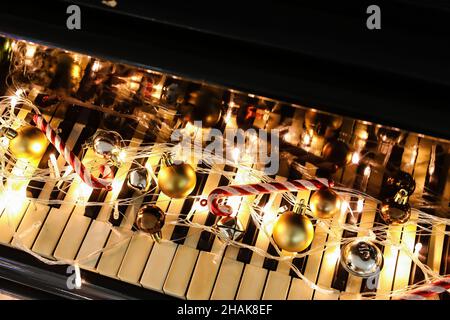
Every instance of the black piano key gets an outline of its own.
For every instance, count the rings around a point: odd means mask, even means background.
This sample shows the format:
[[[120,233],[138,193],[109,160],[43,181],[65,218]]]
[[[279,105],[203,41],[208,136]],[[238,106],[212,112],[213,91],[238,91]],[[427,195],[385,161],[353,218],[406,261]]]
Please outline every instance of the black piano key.
[[[103,202],[106,198],[109,192],[105,189],[94,189],[88,201],[91,202]],[[130,142],[136,131],[129,128],[124,129],[117,128],[118,132],[121,136],[124,141],[125,139],[125,144],[127,147]],[[87,206],[84,215],[92,219],[96,219],[102,207],[100,204],[95,206]],[[124,181],[119,196],[126,197],[126,194],[130,194],[130,198],[132,196],[131,192],[125,191],[130,188],[127,187],[126,181]],[[120,224],[122,220],[123,216],[119,215],[119,219],[113,219],[111,220],[118,220],[114,222]],[[111,167],[114,177],[118,169],[117,167]]]
[[[120,226],[124,217],[124,215],[129,205],[118,205],[119,217],[116,219],[114,218],[114,214],[110,216],[109,221],[113,226]],[[118,199],[127,199],[138,193],[138,192],[131,188],[127,186],[127,181],[125,181],[122,186],[121,190],[117,198]],[[147,159],[143,158],[141,159],[135,160],[130,169],[130,171],[135,169],[139,167],[145,166]],[[151,136],[146,134],[143,139],[141,145],[145,144],[151,141]],[[153,179],[149,189],[149,190],[153,190],[156,184]]]
[[[200,234],[199,241],[197,247],[198,250],[206,251],[210,251],[212,247],[214,240],[215,236],[211,233],[206,231],[202,231],[201,236]],[[208,213],[205,223],[206,226],[212,226],[216,222],[217,216],[213,215],[212,213]],[[224,176],[222,176],[219,182],[219,186],[228,185],[229,183],[228,179]],[[238,170],[234,167],[232,167],[227,165],[224,167],[224,171],[230,172],[234,172],[234,173]]]
[[[103,188],[94,188],[88,200],[88,202],[94,202],[103,203],[106,198],[108,194],[107,190]],[[102,205],[91,205],[86,207],[84,215],[84,216],[88,217],[92,219],[96,219],[102,207]],[[111,168],[111,169],[114,174],[116,174],[117,170],[116,166]]]
[[[242,240],[242,244],[243,243],[254,246],[256,242],[258,237],[259,231],[256,226],[256,225],[251,217],[249,217],[249,221],[247,227],[246,227],[244,236]],[[252,256],[253,251],[247,248],[240,248],[238,253],[237,260],[244,263],[250,263]],[[264,208],[264,207],[270,198],[270,194],[264,194],[261,198],[260,202],[258,204],[259,207]]]
[[[173,230],[173,232],[171,236],[171,240],[178,244],[183,244],[186,236],[187,236],[190,227],[176,225]],[[200,196],[202,192],[207,179],[208,175],[204,173],[197,173],[197,182],[195,187],[191,195]],[[189,198],[184,201],[179,217],[181,219],[185,219],[187,215],[191,209],[196,199],[194,198]],[[200,163],[199,167],[206,168],[206,166]]]

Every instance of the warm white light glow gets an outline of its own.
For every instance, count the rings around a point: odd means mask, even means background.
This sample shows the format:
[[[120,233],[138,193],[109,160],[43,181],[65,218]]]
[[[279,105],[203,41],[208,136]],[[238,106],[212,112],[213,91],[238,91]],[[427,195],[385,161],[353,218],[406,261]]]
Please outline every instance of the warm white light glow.
[[[358,164],[360,160],[360,156],[359,152],[354,152],[352,155],[352,163],[354,164]]]
[[[92,70],[93,72],[97,72],[100,68],[101,67],[101,63],[99,61],[95,61],[92,66]]]
[[[291,136],[292,135],[288,132],[284,134],[283,138],[286,142],[290,142]]]
[[[232,157],[235,162],[238,162],[239,160],[240,155],[240,151],[239,148],[235,147],[232,151]]]
[[[419,253],[423,246],[422,243],[418,242],[415,246],[414,253],[417,257],[419,254]]]
[[[82,182],[81,182],[78,188],[78,197],[81,198],[82,201],[87,201],[89,197],[92,192],[93,188],[87,185],[86,183]]]
[[[341,206],[341,212],[344,213],[345,213],[347,209],[349,206],[349,202],[345,200],[343,200]]]
[[[363,211],[364,205],[364,199],[358,199],[357,204],[356,212],[360,213],[361,212]]]
[[[416,144],[412,149],[410,163],[410,165],[414,165],[415,161],[416,161],[417,153],[417,148],[418,148]]]
[[[34,57],[36,50],[37,49],[35,45],[28,44],[26,47],[25,58],[28,59],[32,59]]]
[[[225,116],[224,120],[226,124],[229,124],[231,120],[232,112],[231,107],[227,112]]]
[[[6,209],[5,211],[11,218],[17,215],[25,204],[26,192],[26,185],[18,188],[14,188],[10,186],[0,195],[0,207]]]
[[[114,208],[113,217],[116,220],[120,219],[119,218],[119,208],[118,203],[116,200]]]
[[[310,134],[308,133],[304,133],[302,140],[302,144],[305,146],[309,146],[311,144],[312,140],[312,138]]]
[[[364,171],[364,176],[368,177],[371,173],[371,169],[370,166],[367,166]]]
[[[56,179],[60,177],[60,172],[57,161],[55,154],[51,153],[53,154],[50,154],[50,158],[49,165],[50,163],[52,170],[53,168],[53,173]]]

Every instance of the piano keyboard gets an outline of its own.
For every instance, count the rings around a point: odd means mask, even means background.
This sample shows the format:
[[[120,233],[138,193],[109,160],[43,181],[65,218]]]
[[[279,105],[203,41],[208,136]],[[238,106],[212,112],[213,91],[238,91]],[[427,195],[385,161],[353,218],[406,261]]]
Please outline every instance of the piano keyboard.
[[[196,228],[170,225],[180,217],[188,218],[194,223],[212,226],[217,218],[199,205],[198,199],[171,199],[160,192],[153,180],[151,196],[139,198],[129,206],[115,206],[115,200],[138,194],[128,189],[125,180],[128,172],[134,165],[125,162],[115,173],[112,191],[88,189],[77,177],[71,184],[62,184],[62,191],[54,191],[54,182],[30,183],[27,190],[39,199],[56,199],[68,201],[62,205],[27,204],[12,215],[5,206],[1,208],[0,229],[0,243],[14,247],[23,246],[49,259],[70,261],[77,258],[81,268],[109,277],[182,299],[266,299],[270,300],[327,299],[357,299],[369,295],[378,299],[386,299],[386,294],[423,279],[423,274],[415,267],[407,253],[389,245],[382,248],[385,260],[375,288],[366,281],[348,273],[340,266],[340,239],[356,236],[338,226],[345,222],[358,224],[368,230],[381,222],[376,213],[377,203],[367,199],[361,208],[357,197],[345,198],[355,215],[343,212],[327,223],[315,221],[315,238],[309,247],[316,252],[304,258],[296,258],[286,251],[280,254],[288,259],[284,262],[263,257],[248,249],[224,246],[220,239]],[[445,225],[408,224],[404,226],[389,226],[387,236],[395,243],[403,245],[412,251],[421,243],[419,257],[436,272],[449,273],[449,237],[435,232],[432,236],[421,234],[422,228],[445,231]],[[82,155],[82,145],[100,128],[101,112],[71,106],[63,119],[56,116],[45,117],[54,128],[60,128],[62,137],[85,164],[96,159],[91,149]],[[280,207],[288,204],[279,193],[259,197],[235,198],[228,200],[246,230],[242,242],[274,255],[278,255],[264,232],[259,232],[250,217],[250,204],[257,200],[267,219],[276,215]],[[410,135],[406,143],[418,143],[418,153],[414,160],[408,147],[399,154],[393,152],[389,161],[399,161],[402,169],[412,174],[417,184],[415,196],[420,198],[425,188],[431,145],[429,140]],[[133,229],[133,221],[142,202],[155,199],[157,205],[168,213],[163,231],[163,243],[154,243],[151,237]],[[197,186],[192,194],[204,198],[216,187],[232,183],[250,183],[244,170],[233,172],[233,180],[214,172],[210,174],[197,173]],[[137,147],[149,141],[146,129],[136,124],[119,131],[132,147]],[[337,172],[333,177],[336,182],[356,187],[358,166],[352,164]],[[289,268],[291,262],[312,282],[322,287],[336,289],[332,294],[312,289]],[[45,167],[51,153],[56,153],[59,168],[66,166],[65,160],[49,144],[47,151],[36,165]],[[381,189],[382,175],[374,169],[366,189],[376,193]],[[141,164],[157,173],[161,159],[153,155]],[[356,121],[344,122],[342,130],[351,136]],[[83,200],[106,202],[103,206],[85,207]],[[310,191],[297,193],[297,200],[309,201]],[[309,163],[302,163],[311,175],[318,169]],[[315,152],[322,150],[323,140],[317,139],[314,143]],[[215,165],[214,169],[232,171],[232,167]],[[18,116],[24,120],[28,113],[20,110]],[[283,181],[288,177],[276,176],[274,180]],[[415,212],[410,221],[417,221],[418,217]],[[362,229],[357,236],[368,235]],[[117,209],[121,215],[115,218]],[[195,167],[203,164],[191,163]]]

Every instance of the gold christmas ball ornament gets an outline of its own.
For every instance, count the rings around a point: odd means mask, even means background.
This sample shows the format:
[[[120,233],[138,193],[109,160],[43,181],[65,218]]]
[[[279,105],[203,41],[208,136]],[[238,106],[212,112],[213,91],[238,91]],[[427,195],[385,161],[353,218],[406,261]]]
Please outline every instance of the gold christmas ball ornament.
[[[48,140],[43,132],[37,128],[32,126],[26,126],[21,128],[17,131],[9,130],[5,133],[7,137],[11,139],[9,146],[9,148],[14,157],[18,159],[23,159],[32,160],[40,158],[45,152],[48,144]]]
[[[402,189],[397,192],[395,196],[391,198],[385,199],[382,204],[380,212],[382,219],[388,224],[402,224],[408,221],[411,215],[411,209],[408,203],[408,192],[404,189]]]
[[[161,168],[158,177],[158,185],[161,191],[168,196],[172,198],[184,198],[190,194],[195,187],[196,183],[196,173],[192,166],[186,163],[179,163],[175,164],[168,160],[165,167]]]
[[[158,207],[154,205],[146,205],[141,207],[137,215],[135,223],[136,228],[141,231],[150,234],[155,241],[160,242],[162,235],[161,230],[164,225],[165,221],[165,213]]]
[[[338,140],[331,140],[325,144],[322,150],[322,156],[325,161],[331,162],[335,164],[339,167],[343,167],[351,162],[352,154],[349,147],[345,142]]]
[[[311,243],[314,237],[314,230],[313,225],[309,218],[304,215],[290,211],[285,212],[279,217],[274,226],[272,236],[276,244],[282,249],[291,252],[300,252],[306,249]]]
[[[369,241],[362,241],[356,240],[345,245],[341,251],[341,264],[347,272],[359,277],[366,278],[376,276],[381,271],[383,264],[383,256],[381,250],[376,245]]]
[[[324,219],[328,219],[332,217],[341,210],[342,201],[339,195],[335,192],[329,188],[324,189],[315,191],[313,195],[311,196],[310,201],[310,208],[313,216],[317,218]]]

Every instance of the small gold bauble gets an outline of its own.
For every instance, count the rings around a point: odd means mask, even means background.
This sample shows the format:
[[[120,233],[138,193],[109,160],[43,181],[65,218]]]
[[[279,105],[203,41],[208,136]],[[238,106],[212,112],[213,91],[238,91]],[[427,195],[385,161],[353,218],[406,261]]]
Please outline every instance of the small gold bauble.
[[[168,196],[172,198],[183,198],[187,196],[192,192],[195,187],[196,183],[196,175],[195,171],[192,166],[186,163],[181,163],[179,164],[171,164],[160,169],[158,177],[158,185],[162,192]]]
[[[165,215],[163,211],[158,207],[154,205],[144,205],[139,211],[137,215],[135,225],[139,230],[150,234],[155,241],[159,241],[161,238],[161,230],[164,225],[165,221]]]
[[[320,190],[314,192],[310,199],[310,208],[312,213],[314,217],[322,219],[328,219],[332,217],[340,211],[342,201],[338,194],[329,188],[324,189]]]
[[[305,250],[311,243],[314,237],[314,229],[310,220],[305,216],[288,210],[279,217],[274,226],[272,235],[275,242],[281,249],[291,252],[299,252]]]
[[[9,148],[14,157],[18,159],[23,159],[32,160],[40,158],[45,152],[48,143],[45,135],[42,131],[35,127],[31,126],[27,126],[19,129],[16,136],[10,141]]]

